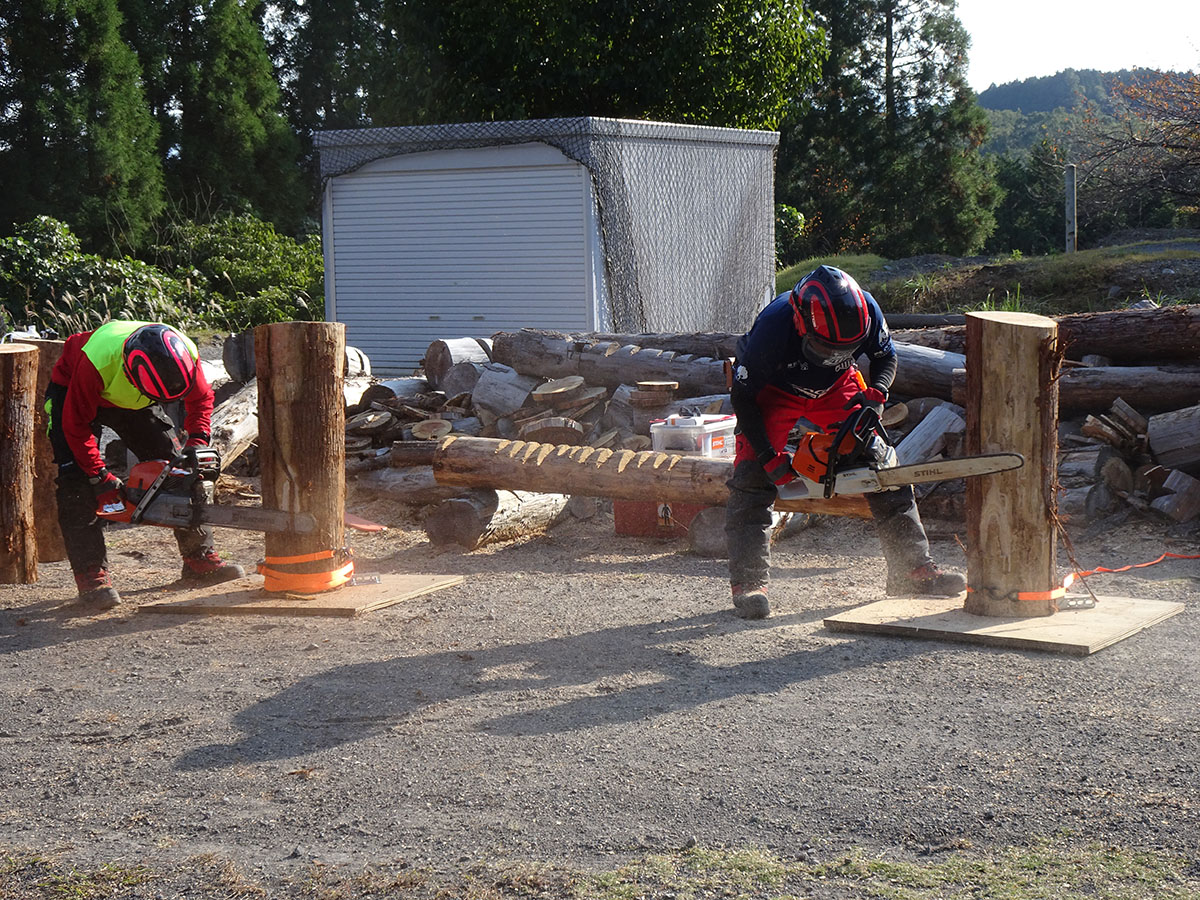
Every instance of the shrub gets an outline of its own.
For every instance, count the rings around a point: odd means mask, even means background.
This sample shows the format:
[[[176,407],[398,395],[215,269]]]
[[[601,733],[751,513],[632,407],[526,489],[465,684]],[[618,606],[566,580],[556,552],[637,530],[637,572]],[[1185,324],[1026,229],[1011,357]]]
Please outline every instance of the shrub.
[[[210,300],[150,265],[128,257],[117,260],[81,253],[79,240],[64,223],[43,215],[16,228],[14,236],[0,241],[0,299],[6,316],[16,325],[32,325],[43,331],[52,331],[62,335],[89,330],[112,318],[167,322],[185,328],[196,325]]]
[[[277,321],[323,319],[323,260],[317,238],[298,241],[276,232],[273,225],[248,214],[225,215],[209,223],[178,222],[168,229],[165,242],[153,247],[153,259],[179,279],[199,282],[220,300],[208,309],[204,320],[213,327],[237,330]]]

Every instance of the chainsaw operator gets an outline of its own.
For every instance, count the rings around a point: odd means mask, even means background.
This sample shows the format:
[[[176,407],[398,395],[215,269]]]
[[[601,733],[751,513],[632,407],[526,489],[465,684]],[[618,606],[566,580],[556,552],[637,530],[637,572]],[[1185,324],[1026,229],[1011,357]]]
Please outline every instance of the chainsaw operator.
[[[785,447],[791,429],[802,419],[829,433],[862,405],[872,405],[880,414],[897,371],[897,355],[879,304],[844,271],[822,265],[764,308],[737,346],[731,401],[738,423],[734,471],[729,486],[726,527],[733,604],[738,617],[764,619],[771,612],[766,590],[769,582],[771,508],[779,487],[798,477]],[[932,559],[911,484],[902,488],[866,494],[888,568],[887,593],[909,595],[954,595],[966,589],[962,574],[941,571]],[[854,362],[861,353],[869,358],[869,377],[865,382]]]
[[[110,609],[121,602],[110,576],[102,520],[97,517],[97,509],[112,511],[125,502],[124,483],[106,468],[98,443],[103,425],[113,430],[139,460],[176,458],[182,450],[174,425],[159,404],[179,400],[184,403],[185,448],[208,448],[214,395],[203,372],[195,344],[176,329],[157,323],[111,321],[92,331],[74,334],[66,339],[62,354],[52,371],[46,397],[50,439],[58,469],[56,497],[61,530],[82,605],[90,609]],[[211,526],[174,528],[183,563],[182,578],[186,581],[211,584],[243,577],[243,567],[226,563],[214,549]]]

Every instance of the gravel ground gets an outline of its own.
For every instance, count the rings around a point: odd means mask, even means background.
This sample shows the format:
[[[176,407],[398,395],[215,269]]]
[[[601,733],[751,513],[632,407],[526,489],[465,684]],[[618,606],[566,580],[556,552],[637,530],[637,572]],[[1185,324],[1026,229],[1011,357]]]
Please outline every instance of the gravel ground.
[[[870,524],[827,518],[776,546],[772,619],[748,624],[730,614],[724,561],[691,557],[685,544],[614,535],[611,512],[568,523],[541,537],[468,552],[437,553],[401,511],[358,501],[350,509],[396,526],[384,535],[353,535],[360,571],[462,574],[464,584],[352,619],[160,616],[136,611],[139,604],[171,597],[178,564],[169,531],[151,528],[115,530],[109,543],[125,605],[101,616],[80,613],[65,562],[43,565],[35,586],[0,586],[0,749],[8,775],[0,789],[0,847],[54,851],[81,865],[115,861],[166,866],[209,853],[266,877],[295,877],[314,861],[357,867],[411,862],[448,870],[487,860],[520,860],[607,868],[648,850],[756,845],[793,858],[817,858],[855,847],[911,856],[955,847],[996,848],[1044,839],[1200,853],[1199,564],[1183,559],[1092,580],[1097,593],[1182,602],[1185,612],[1087,658],[827,631],[822,619],[882,597],[885,577]],[[1076,536],[1075,557],[1086,567],[1149,561],[1164,552],[1200,554],[1196,533],[1169,540],[1161,528],[1130,522],[1097,537]],[[261,538],[228,530],[220,535],[226,554],[251,567],[262,552]],[[938,540],[934,553],[947,565],[965,564],[958,544]]]

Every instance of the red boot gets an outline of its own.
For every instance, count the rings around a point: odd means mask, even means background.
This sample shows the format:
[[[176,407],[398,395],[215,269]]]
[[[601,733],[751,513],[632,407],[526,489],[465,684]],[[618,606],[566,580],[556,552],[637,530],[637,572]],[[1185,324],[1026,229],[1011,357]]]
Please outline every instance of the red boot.
[[[750,586],[734,584],[732,588],[732,597],[736,616],[747,619],[764,619],[770,615],[770,607],[765,586]]]
[[[244,577],[246,571],[239,565],[226,563],[215,550],[210,550],[201,555],[184,558],[181,579],[186,582],[208,585],[230,581]]]
[[[85,607],[91,610],[106,610],[116,607],[120,602],[120,596],[113,586],[107,569],[100,567],[83,573],[75,573],[75,579],[79,593],[78,602]]]
[[[905,576],[895,577],[889,572],[886,593],[893,596],[954,596],[965,591],[967,586],[965,577],[959,573],[943,571],[932,561],[916,568]]]

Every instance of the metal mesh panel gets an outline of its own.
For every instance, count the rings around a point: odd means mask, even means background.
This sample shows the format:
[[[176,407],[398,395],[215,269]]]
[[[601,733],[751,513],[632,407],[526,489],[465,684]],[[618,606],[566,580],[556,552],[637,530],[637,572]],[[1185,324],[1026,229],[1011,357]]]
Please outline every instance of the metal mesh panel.
[[[773,165],[778,133],[587,117],[578,118],[326,131],[315,135],[323,180],[349,172],[368,162],[402,154],[539,141],[550,145],[585,166],[591,175],[598,208],[608,293],[605,326],[619,332],[745,330],[773,288]]]

